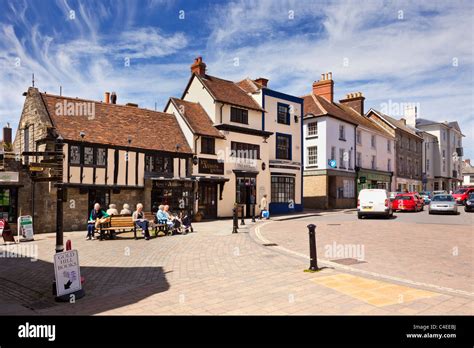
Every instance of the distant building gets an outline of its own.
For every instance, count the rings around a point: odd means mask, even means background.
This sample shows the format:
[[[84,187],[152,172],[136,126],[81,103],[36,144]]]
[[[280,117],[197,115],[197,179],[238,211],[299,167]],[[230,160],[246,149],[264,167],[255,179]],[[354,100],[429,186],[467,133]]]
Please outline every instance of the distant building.
[[[474,166],[471,165],[470,159],[465,159],[462,164],[461,170],[462,172],[463,180],[462,184],[465,186],[474,186]]]
[[[418,191],[422,191],[422,150],[423,138],[417,132],[415,128],[408,126],[404,118],[397,120],[381,112],[371,108],[367,113],[366,116],[388,131],[391,135],[395,137],[395,153],[396,157],[395,178],[395,185],[396,191],[406,191],[411,192]]]
[[[442,122],[433,121],[418,117],[415,109],[405,113],[407,124],[419,130],[436,137],[436,141],[428,141],[426,147],[426,153],[429,154],[429,148],[434,144],[435,151],[433,161],[434,176],[433,181],[432,190],[442,190],[453,191],[462,183],[463,179],[461,174],[461,170],[463,153],[462,138],[464,137],[457,122],[450,122],[446,121]],[[423,159],[429,161],[429,156]]]

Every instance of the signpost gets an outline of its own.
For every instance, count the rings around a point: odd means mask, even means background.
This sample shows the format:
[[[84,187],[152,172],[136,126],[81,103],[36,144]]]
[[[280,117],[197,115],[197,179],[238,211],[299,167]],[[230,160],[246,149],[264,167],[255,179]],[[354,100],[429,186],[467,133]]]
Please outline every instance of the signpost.
[[[34,240],[33,220],[31,216],[30,215],[26,215],[24,216],[19,216],[18,219],[17,223],[18,227],[18,241],[30,241]],[[20,234],[23,238],[24,239],[20,239]]]
[[[56,299],[59,301],[69,301],[70,296],[66,296],[74,293],[79,294],[83,293],[82,288],[78,252],[76,249],[63,252],[59,252],[54,255],[54,263],[56,286]]]

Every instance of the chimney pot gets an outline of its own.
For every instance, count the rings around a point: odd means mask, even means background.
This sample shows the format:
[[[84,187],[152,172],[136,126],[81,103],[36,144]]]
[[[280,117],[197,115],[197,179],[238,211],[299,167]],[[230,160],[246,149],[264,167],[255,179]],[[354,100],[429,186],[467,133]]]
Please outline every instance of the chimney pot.
[[[106,104],[109,104],[110,102],[110,92],[105,92],[105,96],[104,100]]]
[[[265,78],[261,77],[260,77],[256,79],[255,82],[265,87],[267,87],[268,83],[269,80]]]
[[[328,79],[331,80],[332,80],[332,72],[329,72],[328,75]]]
[[[329,101],[331,103],[333,103],[334,87],[334,83],[332,79],[327,78],[329,73],[324,74],[324,72],[322,75],[322,79],[319,81],[315,81],[312,86],[312,91],[314,95],[317,95],[322,97]]]
[[[194,74],[201,75],[199,76],[204,76],[206,72],[206,65],[203,61],[201,56],[195,58],[194,62],[191,66],[191,72]]]
[[[115,92],[112,92],[111,97],[110,99],[112,104],[116,104],[117,98],[117,96]]]

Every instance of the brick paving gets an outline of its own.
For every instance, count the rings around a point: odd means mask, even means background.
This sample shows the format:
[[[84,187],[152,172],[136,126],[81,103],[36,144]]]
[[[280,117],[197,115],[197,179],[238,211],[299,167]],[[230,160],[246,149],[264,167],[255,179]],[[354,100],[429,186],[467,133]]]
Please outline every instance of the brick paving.
[[[38,261],[32,262],[26,258],[3,258],[0,262],[0,314],[135,315],[171,315],[175,314],[196,315],[222,314],[227,315],[261,314],[265,315],[322,314],[473,314],[473,298],[454,294],[439,293],[435,296],[387,306],[375,306],[332,288],[317,283],[313,279],[346,273],[340,270],[328,268],[318,273],[302,272],[308,265],[306,260],[281,251],[273,247],[265,247],[255,237],[252,224],[248,221],[245,229],[236,234],[231,234],[231,222],[226,220],[195,224],[196,233],[180,236],[155,238],[149,241],[128,239],[119,239],[112,241],[86,241],[84,232],[65,233],[65,240],[70,239],[74,248],[78,249],[82,275],[86,278],[85,286],[86,296],[75,303],[55,303],[51,295],[51,285],[53,277],[54,234],[36,235],[36,241],[30,243],[38,246]],[[291,226],[302,221],[292,220],[273,223]],[[267,235],[281,243],[277,232]],[[24,299],[18,297],[18,290],[25,293]],[[383,263],[379,269],[386,270]]]

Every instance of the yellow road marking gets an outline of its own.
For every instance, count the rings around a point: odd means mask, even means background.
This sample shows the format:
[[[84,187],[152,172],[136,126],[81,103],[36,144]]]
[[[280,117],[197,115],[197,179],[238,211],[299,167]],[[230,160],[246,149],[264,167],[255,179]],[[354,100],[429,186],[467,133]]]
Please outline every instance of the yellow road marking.
[[[363,301],[367,303],[378,307],[409,302],[423,298],[431,298],[439,295],[438,293],[417,289],[405,286],[398,285],[376,280],[364,278],[348,274],[338,274],[310,279],[314,282]]]

